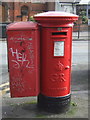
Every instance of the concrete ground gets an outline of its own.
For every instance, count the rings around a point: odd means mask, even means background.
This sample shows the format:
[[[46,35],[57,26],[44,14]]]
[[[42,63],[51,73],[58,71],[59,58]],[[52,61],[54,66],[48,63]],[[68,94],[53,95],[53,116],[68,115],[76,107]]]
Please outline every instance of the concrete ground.
[[[0,98],[2,98],[2,102],[0,106],[1,108],[2,106],[2,118],[89,118],[88,113],[88,76],[88,64],[90,64],[88,61],[88,41],[73,41],[73,51],[72,68],[72,77],[71,88],[72,92],[71,105],[69,111],[65,112],[66,113],[54,114],[42,111],[40,111],[37,107],[37,97],[33,97],[17,98],[12,98],[11,99],[8,87],[9,89],[9,84],[7,84],[9,80],[8,74],[7,63],[7,49],[6,45],[7,45],[5,41],[1,43],[0,44],[0,49],[1,51],[1,46],[5,46],[3,47],[2,48],[2,64],[0,61],[0,78],[2,79],[2,83],[0,79],[0,86],[4,85],[5,83],[5,86],[3,86],[0,92],[2,92],[2,95],[1,93]],[[3,88],[8,89],[6,92]],[[1,54],[0,56],[1,58]],[[1,67],[2,65],[2,69]]]
[[[71,104],[70,109],[69,111],[61,114],[55,114],[42,111],[38,110],[37,105],[37,99],[36,97],[22,98],[10,98],[9,96],[7,97],[3,97],[2,100],[3,101],[2,104],[3,105],[2,110],[2,117],[5,118],[88,118],[88,99],[87,92],[85,91],[79,92],[81,91],[73,91],[72,94],[72,100]]]

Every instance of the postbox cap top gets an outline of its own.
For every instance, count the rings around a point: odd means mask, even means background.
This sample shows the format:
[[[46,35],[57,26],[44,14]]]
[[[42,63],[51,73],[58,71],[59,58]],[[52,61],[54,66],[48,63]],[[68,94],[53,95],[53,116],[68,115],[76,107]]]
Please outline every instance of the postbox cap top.
[[[50,11],[48,12],[40,13],[34,16],[37,17],[77,17],[78,19],[78,16],[74,14],[65,12],[55,11]]]
[[[51,27],[51,26],[55,27],[53,26],[57,27],[56,26],[58,27],[62,25],[63,26],[67,26],[65,27],[70,26],[72,26],[74,21],[78,20],[78,16],[70,13],[57,11],[48,11],[50,12],[39,13],[41,14],[34,15],[35,20],[41,24],[43,26]]]
[[[7,26],[7,30],[20,30],[33,29],[38,29],[38,27],[37,23],[29,21],[27,22],[18,22],[12,23]]]

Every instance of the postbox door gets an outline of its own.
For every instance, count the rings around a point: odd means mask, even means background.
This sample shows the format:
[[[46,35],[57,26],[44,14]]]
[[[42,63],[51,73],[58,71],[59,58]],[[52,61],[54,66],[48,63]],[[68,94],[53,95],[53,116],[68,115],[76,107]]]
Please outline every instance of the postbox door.
[[[39,45],[39,37],[37,31],[32,31],[28,30],[30,31],[8,31],[8,50],[9,64],[10,82],[10,87],[11,97],[22,97],[33,96],[37,96],[39,93],[39,60],[38,56],[39,48],[38,43]]]
[[[70,79],[71,63],[71,46],[72,42],[71,37],[71,32],[72,28],[64,28],[60,31],[56,31],[58,30],[55,28],[50,30],[48,27],[45,31],[44,29],[44,34],[47,30],[48,31],[50,32],[47,32],[47,36],[51,36],[49,37],[51,38],[42,43],[43,47],[44,47],[45,44],[47,44],[47,48],[43,48],[43,51],[47,50],[46,51],[47,55],[46,53],[42,58],[44,62],[48,67],[48,69],[45,66],[44,69],[42,69],[45,74],[45,75],[46,76],[42,75],[42,80],[43,78],[44,83],[42,83],[42,94],[53,97],[60,96],[64,96],[70,94]],[[45,70],[47,69],[47,71]]]

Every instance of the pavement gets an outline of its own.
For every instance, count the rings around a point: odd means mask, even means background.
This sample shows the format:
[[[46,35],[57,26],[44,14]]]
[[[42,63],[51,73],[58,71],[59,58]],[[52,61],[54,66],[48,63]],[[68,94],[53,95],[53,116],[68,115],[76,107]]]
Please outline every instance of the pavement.
[[[76,91],[73,91],[72,94],[70,110],[64,113],[57,114],[56,112],[56,114],[50,113],[44,111],[40,111],[37,106],[37,97],[19,98],[10,98],[10,96],[3,96],[2,101],[2,106],[3,104],[2,111],[2,117],[5,118],[88,118],[88,96],[86,91],[81,91],[83,92],[79,91],[80,92]]]
[[[3,81],[0,80],[0,97],[2,100],[0,104],[1,109],[0,110],[0,117],[3,118],[40,118],[38,119],[47,118],[45,119],[52,118],[70,118],[75,119],[73,118],[78,118],[77,120],[80,118],[85,118],[89,119],[90,117],[88,113],[88,106],[89,108],[88,101],[88,64],[90,64],[88,61],[88,41],[73,41],[73,52],[72,50],[73,56],[72,71],[71,92],[71,103],[69,111],[65,112],[66,113],[54,114],[43,111],[40,111],[37,107],[37,97],[33,97],[15,98],[11,98],[10,96],[9,81],[9,77],[7,59],[7,45],[6,41],[2,41],[1,43],[0,41],[0,50],[2,54],[0,57],[0,59],[1,57],[3,62],[0,62],[0,78]],[[2,48],[2,52],[1,50]]]

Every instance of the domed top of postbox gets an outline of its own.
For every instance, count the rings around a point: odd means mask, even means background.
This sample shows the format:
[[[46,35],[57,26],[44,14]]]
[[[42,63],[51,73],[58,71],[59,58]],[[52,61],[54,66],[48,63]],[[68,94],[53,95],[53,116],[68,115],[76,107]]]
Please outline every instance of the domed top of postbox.
[[[38,24],[34,22],[29,21],[27,22],[18,22],[12,23],[7,26],[7,31],[10,30],[27,30],[30,29],[28,30],[33,29],[38,29]]]
[[[68,24],[72,23],[77,20],[78,20],[78,16],[70,13],[65,12],[53,11],[49,11],[51,12],[46,12],[35,15],[34,16],[35,20],[42,24],[51,24],[56,25],[54,24],[59,25],[57,24],[61,25],[64,24]]]

